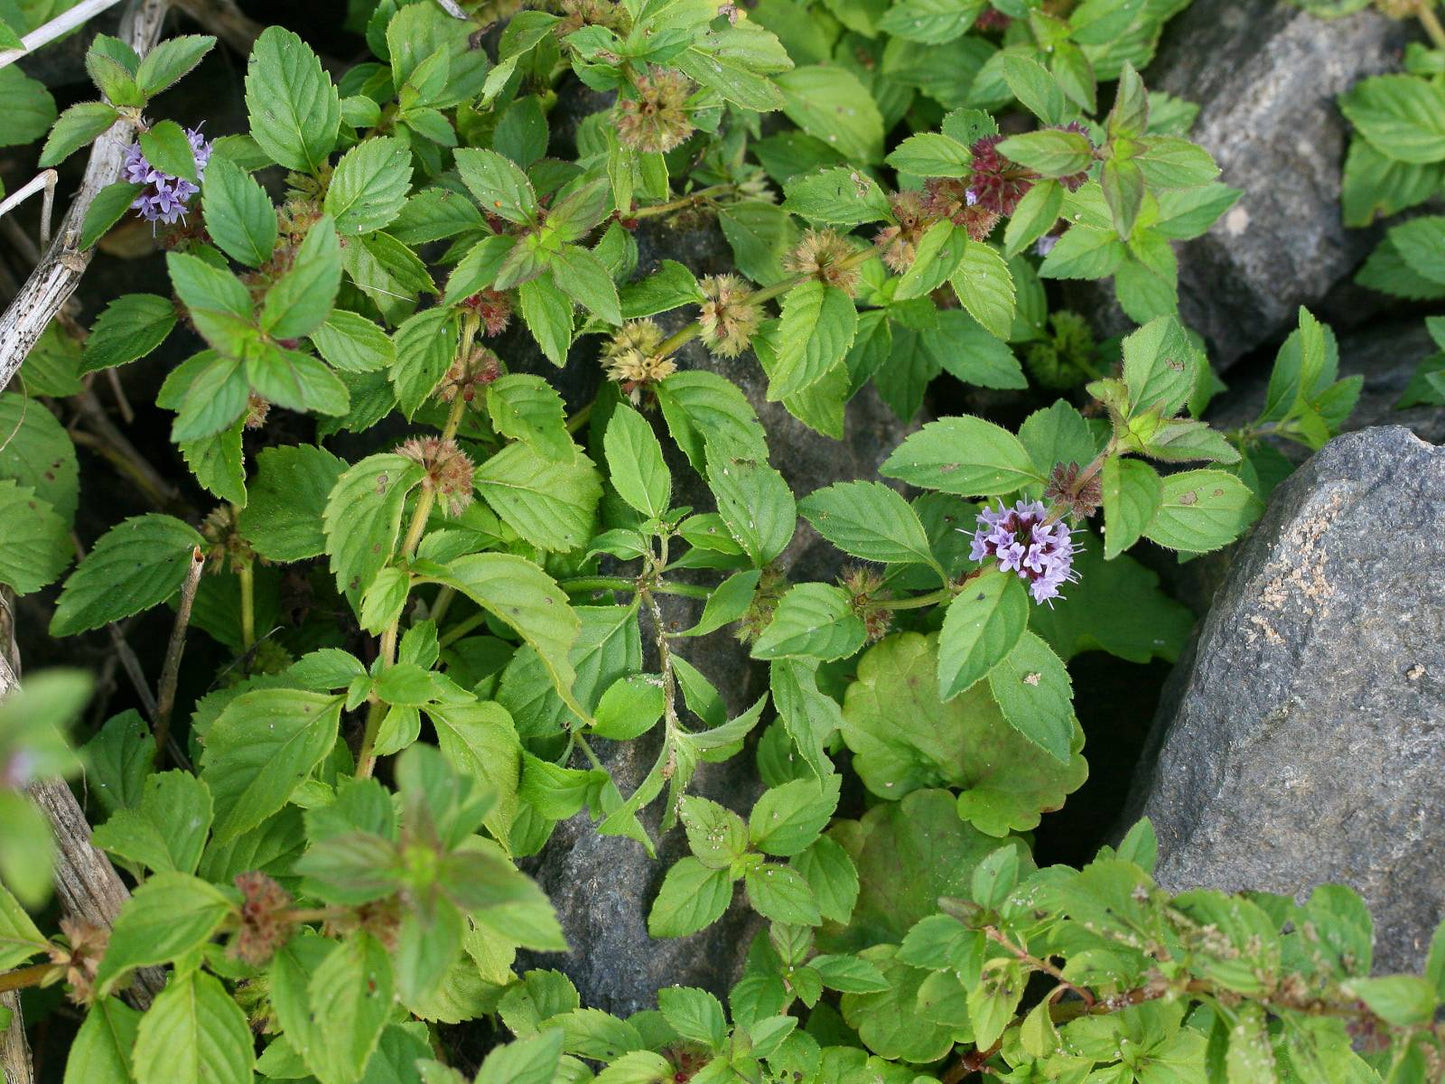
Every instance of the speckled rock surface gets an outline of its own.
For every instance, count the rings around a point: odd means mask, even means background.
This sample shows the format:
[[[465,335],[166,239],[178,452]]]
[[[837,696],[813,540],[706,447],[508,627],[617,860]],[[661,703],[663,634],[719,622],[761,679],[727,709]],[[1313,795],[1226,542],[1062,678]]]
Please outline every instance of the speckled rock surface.
[[[1304,894],[1320,882],[1347,882],[1362,893],[1376,916],[1376,970],[1420,969],[1432,930],[1445,912],[1445,572],[1445,454],[1399,426],[1355,432],[1332,441],[1277,489],[1262,521],[1236,554],[1228,580],[1164,696],[1133,796],[1131,817],[1151,816],[1160,842],[1159,882],[1174,891],[1197,887]]]
[[[567,973],[578,987],[584,1004],[624,1014],[654,1005],[656,989],[671,984],[702,986],[722,996],[736,979],[753,933],[761,928],[751,911],[737,903],[720,922],[691,937],[661,941],[648,938],[645,918],[668,866],[688,851],[680,828],[659,839],[659,861],[649,860],[639,845],[627,839],[599,836],[584,815],[558,825],[532,871],[555,904],[573,952],[537,960]],[[798,496],[843,479],[876,478],[877,467],[912,428],[900,422],[869,388],[849,404],[842,443],[807,429],[778,404],[765,402],[765,379],[751,353],[736,359],[713,358],[695,341],[677,355],[680,368],[710,368],[738,385],[758,412],[768,436],[772,462]],[[711,679],[736,715],[767,691],[767,669],[749,659],[747,648],[724,629],[701,638],[676,642],[673,649]],[[681,227],[650,222],[639,233],[639,275],[655,270],[666,257],[687,264],[698,276],[730,269],[732,255],[716,226]],[[691,790],[745,813],[761,790],[750,748],[722,765],[702,765]],[[840,557],[801,520],[796,536],[780,561],[793,577],[831,579],[839,571]],[[598,752],[624,794],[632,792],[656,760],[656,748],[644,741],[619,744],[601,743]],[[663,441],[674,476],[674,502],[703,510],[715,505],[704,483],[671,447],[660,415],[649,415]],[[670,595],[664,599],[664,619],[679,629],[694,624],[701,604]],[[577,373],[579,346],[564,379],[585,387],[596,373]],[[693,311],[660,318],[669,331],[694,317]],[[656,828],[660,801],[642,818],[651,831]],[[643,619],[644,644],[653,636],[650,624]]]

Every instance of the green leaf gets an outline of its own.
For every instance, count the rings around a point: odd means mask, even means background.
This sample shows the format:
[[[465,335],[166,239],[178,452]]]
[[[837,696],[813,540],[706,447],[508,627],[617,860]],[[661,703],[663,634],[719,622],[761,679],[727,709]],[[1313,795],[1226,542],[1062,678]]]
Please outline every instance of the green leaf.
[[[709,595],[697,624],[679,635],[701,637],[741,618],[751,604],[762,570],[752,569],[734,573],[725,580]]]
[[[744,879],[745,889],[749,903],[755,911],[771,921],[797,925],[815,926],[821,924],[822,917],[807,881],[795,870],[787,866],[766,863],[748,871]]]
[[[34,592],[54,581],[69,564],[72,556],[67,525],[51,504],[36,494],[35,490],[4,478],[0,483],[0,520],[6,524],[5,545],[0,547],[0,583],[9,586],[22,595]]]
[[[856,333],[857,313],[851,298],[841,289],[813,279],[791,289],[784,297],[776,344],[776,360],[770,376],[767,396],[769,401],[778,401],[807,389],[819,381],[845,357]]]
[[[333,309],[324,322],[310,333],[310,338],[318,353],[333,367],[344,372],[374,372],[391,367],[395,363],[396,354],[393,342],[383,329],[370,319],[345,309]]]
[[[842,776],[834,774],[820,780],[810,777],[792,781],[765,791],[754,805],[749,817],[749,836],[754,847],[764,853],[780,856],[798,855],[814,843],[831,818],[838,804]]]
[[[722,1005],[710,992],[696,988],[673,986],[658,991],[658,1007],[671,1029],[685,1040],[702,1043],[715,1050],[721,1047],[727,1035],[727,1024]]]
[[[969,582],[948,606],[941,634],[939,654],[938,683],[940,698],[946,701],[974,685],[1012,652],[1028,625],[1029,603],[1022,581],[1014,574],[991,569]]]
[[[192,951],[210,939],[235,906],[221,889],[189,874],[174,871],[156,873],[137,888],[116,918],[107,949],[96,973],[96,983],[105,989],[116,979],[133,968],[169,962]]]
[[[64,1084],[129,1084],[133,1081],[132,1054],[141,1014],[115,997],[107,997],[91,1007],[73,1042],[66,1061]]]
[[[423,405],[446,374],[456,355],[459,330],[455,313],[442,305],[413,314],[399,325],[393,339],[395,358],[389,372],[402,410],[410,417]]]
[[[1045,641],[1031,632],[1025,632],[1009,655],[988,672],[988,686],[1005,718],[1026,737],[1063,764],[1069,764],[1076,725],[1072,705],[1072,685],[1066,667]]]
[[[972,157],[969,146],[938,132],[925,132],[910,136],[902,141],[897,148],[888,155],[887,162],[898,171],[922,177],[965,177],[971,170]]]
[[[1130,415],[1155,410],[1165,418],[1176,414],[1192,395],[1201,370],[1208,363],[1176,316],[1158,317],[1127,337],[1123,345],[1124,358],[1123,377],[1129,392]]]
[[[91,248],[125,213],[142,190],[142,185],[119,181],[102,188],[86,211],[82,226],[79,246],[82,250]]]
[[[680,802],[680,820],[686,832],[690,848],[697,860],[710,869],[729,869],[733,863],[747,851],[749,841],[747,825],[738,814],[715,802],[695,796],[686,796]]]
[[[1105,161],[1101,176],[1102,191],[1109,207],[1117,235],[1122,240],[1129,240],[1142,206],[1146,185],[1143,170],[1135,159],[1115,156]]]
[[[519,224],[529,224],[535,220],[537,212],[537,198],[530,181],[515,163],[493,150],[477,148],[462,148],[455,152],[455,161],[462,180],[486,212]]]
[[[862,647],[868,636],[862,619],[854,613],[849,595],[839,587],[821,583],[805,583],[792,586],[779,603],[770,623],[753,645],[752,653],[755,658],[768,659],[799,656],[829,661],[847,657]]]
[[[616,285],[606,266],[591,252],[576,245],[564,245],[550,260],[554,283],[561,291],[590,312],[609,324],[619,325],[623,322]]]
[[[310,1009],[319,1025],[305,1051],[306,1064],[323,1084],[350,1084],[361,1079],[393,1007],[392,970],[386,951],[375,938],[362,931],[336,946],[313,972],[307,988]]]
[[[245,82],[245,95],[252,136],[264,152],[285,168],[317,174],[336,144],[340,123],[339,94],[314,53],[299,36],[278,26],[269,26],[258,37],[250,55]]]
[[[610,481],[625,502],[651,519],[662,516],[669,506],[671,498],[671,477],[663,458],[662,448],[651,427],[639,413],[622,403],[615,408],[604,435],[604,446]]]
[[[230,702],[207,731],[201,762],[201,778],[209,785],[216,809],[215,841],[223,844],[255,826],[282,808],[311,772],[331,750],[337,737],[343,698],[295,689],[275,688],[246,692]]]
[[[777,76],[776,82],[783,92],[785,114],[807,133],[834,148],[847,159],[871,164],[882,161],[884,126],[882,117],[871,94],[853,73],[845,68],[828,66],[804,66]]]
[[[565,365],[574,330],[572,300],[555,285],[550,278],[544,276],[522,283],[519,289],[522,319],[546,357],[559,367]]]
[[[1360,999],[1378,1016],[1388,1024],[1398,1027],[1405,1027],[1429,1023],[1437,1007],[1437,996],[1428,980],[1412,975],[1394,975],[1385,977],[1356,979],[1345,985],[1346,992]]]
[[[334,218],[337,233],[351,235],[383,229],[393,221],[402,210],[412,178],[411,151],[397,138],[383,136],[365,139],[350,149],[338,162],[327,189],[323,207],[326,214]]]
[[[596,510],[602,491],[599,475],[591,461],[579,452],[571,462],[549,461],[528,444],[516,443],[508,445],[477,468],[475,475],[476,490],[519,535],[540,548],[561,553],[584,546],[592,534]]]
[[[135,1084],[252,1084],[254,1053],[253,1038],[244,1013],[216,978],[198,970],[173,978],[139,1022],[134,1050]]]
[[[732,880],[727,869],[709,869],[689,855],[681,859],[669,869],[648,916],[648,934],[655,938],[680,937],[694,933],[710,925],[723,915],[733,895]]]
[[[1015,307],[1015,288],[1007,263],[992,247],[969,240],[961,261],[951,277],[951,284],[968,313],[995,337],[1006,340],[1010,337]]]
[[[707,481],[717,500],[718,511],[729,531],[748,555],[755,567],[762,568],[781,554],[791,540],[796,528],[796,502],[781,474],[749,453],[737,450],[732,446],[719,446],[709,443],[707,447]]]
[[[397,454],[377,454],[364,459],[341,474],[328,498],[323,516],[326,548],[339,591],[359,597],[395,551],[407,494],[422,480],[422,470],[418,464]]]
[[[1383,154],[1392,159],[1417,165],[1445,160],[1445,89],[1427,80],[1401,74],[1380,76],[1362,80],[1340,99],[1341,110],[1360,135]]]
[[[78,149],[91,143],[114,124],[119,115],[114,107],[104,102],[81,102],[67,108],[56,120],[47,137],[38,162],[42,168],[58,165]]]
[[[1047,125],[1063,124],[1072,112],[1063,93],[1056,80],[1039,62],[1028,56],[1005,52],[1002,56],[1004,78],[1009,88],[1020,103]]]
[[[151,165],[162,172],[196,183],[198,179],[195,152],[184,130],[175,121],[163,120],[139,134],[138,138],[142,152]]]
[[[858,873],[848,852],[829,836],[822,836],[803,852],[792,860],[792,864],[808,883],[824,918],[845,925],[850,921],[860,890]],[[823,975],[824,982],[836,989],[847,989],[842,985],[832,985],[841,980],[840,974],[816,958],[812,962]],[[851,976],[849,985],[857,985],[857,976]]]
[[[1042,811],[1058,809],[1087,776],[1081,728],[1071,726],[1069,761],[1063,765],[1007,722],[987,683],[977,683],[945,704],[937,692],[938,637],[906,633],[880,642],[861,657],[856,681],[848,687],[843,708],[843,738],[853,753],[853,765],[870,793],[893,802],[921,788],[947,786],[958,789],[958,814],[981,831],[995,837],[1036,827]]]
[[[1101,478],[1105,524],[1105,557],[1112,559],[1134,544],[1142,535],[1153,519],[1160,503],[1161,483],[1158,473],[1145,462],[1111,455],[1105,462]]]
[[[850,556],[886,563],[937,565],[920,519],[910,504],[894,490],[879,482],[856,481],[840,483],[814,492],[800,503],[799,511],[825,539]]]
[[[1030,483],[1042,483],[1046,480],[1035,468],[1025,448],[1014,435],[994,424],[972,416],[958,416],[930,423],[908,438],[893,452],[880,469],[880,473],[921,487],[967,496],[987,496],[1011,493]]]
[[[243,346],[255,340],[254,315],[250,293],[231,272],[213,266],[198,257],[170,251],[167,255],[167,266],[175,292],[190,311],[192,321],[205,340],[223,354],[239,358]]]
[[[985,0],[900,0],[885,11],[877,24],[879,29],[899,38],[929,44],[941,44],[955,40],[967,31],[987,5]]]
[[[345,384],[322,362],[308,354],[266,343],[250,353],[245,363],[245,376],[253,392],[272,403],[297,411],[311,411],[331,415],[344,415],[350,408],[349,392]]]
[[[784,209],[811,221],[849,226],[890,219],[891,213],[888,198],[876,182],[864,173],[841,166],[790,179],[784,187],[786,194]]]
[[[446,582],[515,630],[536,652],[546,667],[560,696],[584,721],[589,713],[578,704],[572,690],[577,676],[568,654],[581,629],[581,621],[554,580],[534,564],[514,555],[490,553],[465,556],[451,562]]]
[[[925,297],[945,282],[953,274],[971,243],[965,231],[956,228],[950,220],[942,219],[930,225],[918,243],[914,261],[898,282],[894,295],[898,301]]]
[[[323,524],[323,517],[329,495],[347,464],[324,449],[311,445],[266,447],[256,457],[256,471],[249,488],[249,502],[240,517],[241,532],[259,554],[272,561],[291,562],[317,556],[325,552],[326,539]]]
[[[0,966],[9,969],[36,955],[46,951],[47,942],[19,901],[0,884]]]
[[[56,120],[57,114],[54,98],[39,80],[29,77],[14,64],[0,69],[0,101],[4,101],[6,108],[6,123],[0,130],[0,146],[14,146],[32,142],[44,136]]]
[[[93,839],[97,847],[158,872],[176,872],[192,874],[196,871],[212,821],[212,800],[205,783],[188,772],[170,771],[147,776],[139,808],[119,810],[95,830]]]
[[[1158,544],[1187,553],[1202,553],[1217,549],[1235,540],[1260,514],[1263,505],[1238,477],[1221,471],[1204,469],[1179,472],[1163,479],[1159,507],[1144,534]]]
[[[565,405],[559,393],[543,379],[534,375],[513,373],[504,376],[487,386],[486,393],[488,410],[494,429],[503,436],[529,444],[543,459],[572,462],[577,450],[566,428]]]
[[[1010,160],[1027,167],[1048,178],[1064,177],[1087,171],[1094,159],[1094,149],[1087,135],[1080,132],[1063,129],[1044,129],[1009,137],[997,145],[998,152]]]
[[[758,201],[744,201],[725,207],[718,215],[719,224],[732,250],[738,270],[762,286],[772,286],[789,276],[781,264],[782,259],[797,243],[802,232],[789,214],[777,205]]]
[[[310,334],[325,321],[331,312],[339,287],[342,268],[340,248],[334,224],[329,217],[323,217],[310,228],[288,271],[273,283],[267,291],[261,314],[261,326],[272,336],[279,339],[296,338]]]
[[[556,1078],[563,1049],[564,1031],[558,1027],[549,1027],[533,1037],[516,1041],[493,1049],[485,1059],[475,1080],[475,1084],[551,1084]]]
[[[218,246],[235,260],[252,267],[259,267],[270,258],[277,236],[276,211],[265,191],[249,174],[224,157],[216,157],[207,167],[203,190],[202,206],[207,231]]]
[[[180,35],[159,42],[142,58],[136,72],[136,81],[141,91],[148,96],[156,95],[189,73],[214,46],[216,39],[208,35]]]
[[[82,372],[91,372],[131,362],[149,354],[165,340],[176,323],[175,307],[169,299],[151,294],[125,294],[110,302],[97,320],[83,347],[82,358]]]
[[[190,567],[192,549],[206,545],[200,535],[188,525],[172,517],[153,513],[127,519],[104,534],[65,584],[49,628],[52,636],[69,636],[138,613],[169,599],[179,590]]]

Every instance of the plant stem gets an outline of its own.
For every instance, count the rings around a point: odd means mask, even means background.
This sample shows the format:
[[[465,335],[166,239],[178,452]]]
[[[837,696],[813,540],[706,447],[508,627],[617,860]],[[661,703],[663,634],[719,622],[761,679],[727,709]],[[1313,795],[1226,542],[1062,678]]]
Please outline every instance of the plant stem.
[[[0,973],[0,992],[7,992],[37,986],[55,970],[56,964],[44,963]]]
[[[736,190],[733,184],[720,184],[705,188],[665,203],[636,209],[622,217],[630,219],[638,219],[661,215],[709,201],[714,194],[721,194]]]
[[[439,639],[439,648],[445,648],[468,634],[485,623],[486,617],[485,613],[478,613],[464,620],[455,626]]]
[[[254,571],[252,562],[249,560],[238,568],[238,575],[240,586],[240,597],[242,644],[243,653],[251,650],[255,642],[254,603]]]
[[[957,587],[950,585],[930,593],[923,595],[887,600],[879,600],[875,605],[880,608],[890,610],[902,610],[917,609],[936,604],[950,601],[957,592]]]
[[[574,435],[588,423],[595,407],[595,399],[582,407],[566,421],[566,429],[568,433]]]
[[[573,577],[560,580],[559,585],[567,592],[577,592],[603,590],[617,590],[635,592],[642,590],[651,590],[660,593],[703,599],[709,598],[714,589],[699,585],[658,582],[643,586],[636,580],[620,577],[599,577]]]
[[[186,634],[201,573],[204,569],[205,559],[200,547],[194,547],[192,557],[192,563],[182,587],[180,600],[160,679],[154,728],[157,753],[163,764],[167,751],[170,719],[174,704],[181,660],[184,651]]]
[[[430,619],[439,626],[456,595],[455,589],[448,586],[443,586],[439,590],[430,612]]]
[[[1445,50],[1445,28],[1434,10],[1435,0],[1418,0],[1417,17],[1436,48]]]
[[[749,298],[750,302],[761,303],[785,294],[794,287],[807,281],[814,276],[807,273],[802,273],[765,288],[751,292]],[[700,322],[696,320],[684,326],[660,344],[656,352],[658,357],[665,357],[698,336],[701,331]],[[870,246],[854,253],[837,264],[839,270],[849,269],[860,265],[875,255],[874,249]]]
[[[369,778],[373,773],[376,759],[373,752],[378,731],[387,708],[381,701],[373,699],[369,704],[357,761],[356,778]],[[435,501],[435,490],[428,486],[420,492],[399,554],[403,562],[409,562],[414,555],[423,535]],[[384,669],[393,665],[399,632],[400,614],[383,630],[379,646],[379,668]],[[454,440],[468,402],[459,394],[453,401],[441,435],[443,441]],[[480,324],[477,314],[468,314],[464,320],[457,357],[464,359],[469,355]]]

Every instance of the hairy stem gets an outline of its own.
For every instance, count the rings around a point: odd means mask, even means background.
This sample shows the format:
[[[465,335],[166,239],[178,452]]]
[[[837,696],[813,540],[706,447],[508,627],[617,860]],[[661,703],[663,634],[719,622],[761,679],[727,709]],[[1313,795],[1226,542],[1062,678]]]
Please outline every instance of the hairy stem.
[[[701,599],[705,599],[711,596],[713,588],[697,585],[657,582],[642,584],[637,580],[624,577],[597,576],[593,577],[569,577],[558,582],[565,591],[577,593],[600,590],[614,590],[634,592],[651,590],[661,593]]]
[[[249,652],[255,643],[254,598],[254,570],[252,561],[248,560],[237,569],[240,586],[240,599],[242,646],[243,652]]]
[[[1445,49],[1445,29],[1435,11],[1435,0],[1419,0],[1417,12],[1417,17],[1435,47],[1439,49]]]
[[[369,705],[357,761],[356,778],[369,778],[373,773],[376,759],[373,752],[378,731],[387,708],[381,701],[373,699]],[[402,561],[410,561],[419,545],[435,502],[435,489],[425,485],[419,496],[400,550]],[[399,635],[400,613],[383,631],[379,646],[379,665],[383,670],[393,664]],[[458,432],[467,403],[463,396],[457,395],[453,401],[441,435],[443,441],[453,440]],[[480,325],[479,316],[469,313],[464,320],[457,358],[464,359],[469,355]]]
[[[49,963],[43,963],[0,973],[0,993],[37,986],[55,970],[56,965]]]
[[[158,687],[157,710],[154,722],[154,731],[158,756],[163,762],[167,753],[171,714],[174,706],[181,659],[184,651],[186,634],[200,577],[205,565],[205,559],[200,547],[194,547],[192,557],[192,562],[182,587],[181,596]]]

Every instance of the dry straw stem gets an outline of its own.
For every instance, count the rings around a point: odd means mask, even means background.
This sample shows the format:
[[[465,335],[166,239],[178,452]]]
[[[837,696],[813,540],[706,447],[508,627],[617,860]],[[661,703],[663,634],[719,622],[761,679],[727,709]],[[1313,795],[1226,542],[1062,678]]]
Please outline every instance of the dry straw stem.
[[[56,236],[10,306],[0,316],[0,389],[7,385],[40,335],[75,290],[91,259],[91,251],[78,248],[84,216],[98,193],[119,178],[125,149],[133,138],[133,125],[121,119],[95,141],[80,186]],[[122,19],[120,34],[141,56],[149,52],[159,38],[166,9],[165,0],[130,0]]]

